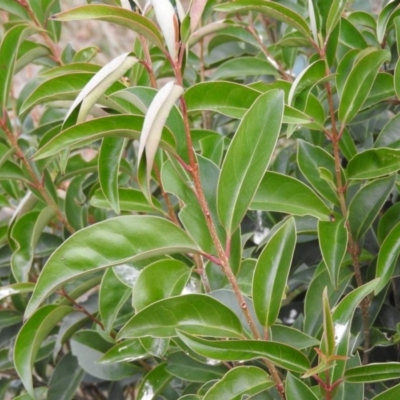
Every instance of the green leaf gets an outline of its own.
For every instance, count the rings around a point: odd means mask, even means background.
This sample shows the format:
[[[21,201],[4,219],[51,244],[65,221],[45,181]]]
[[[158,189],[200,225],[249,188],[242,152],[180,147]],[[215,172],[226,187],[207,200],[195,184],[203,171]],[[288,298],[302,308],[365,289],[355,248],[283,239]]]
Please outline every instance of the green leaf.
[[[20,217],[13,225],[10,234],[10,238],[14,241],[13,248],[13,254],[11,260],[11,267],[13,275],[17,282],[27,282],[29,273],[34,256],[34,252],[43,230],[51,219],[56,215],[55,210],[51,207],[47,207],[40,212],[35,210]]]
[[[354,240],[359,240],[368,230],[380,211],[393,188],[395,181],[395,176],[393,175],[386,178],[375,180],[366,184],[356,193],[351,202],[348,209],[348,220],[350,228]]]
[[[16,25],[5,33],[0,44],[0,109],[6,109],[8,104],[8,99],[14,74],[18,51],[21,44],[25,38],[37,32],[39,28],[27,25]]]
[[[367,98],[380,68],[384,62],[390,60],[390,53],[386,50],[378,50],[372,49],[365,53],[357,60],[348,76],[341,95],[338,112],[339,120],[344,124],[349,122],[355,117]]]
[[[98,363],[103,364],[110,364],[122,362],[130,362],[138,360],[148,356],[149,352],[143,346],[139,339],[130,339],[122,341],[116,345],[106,352],[102,358],[98,360]]]
[[[224,377],[211,387],[205,395],[203,400],[218,400],[222,399],[241,400],[244,395],[254,395],[270,388],[274,385],[274,383],[265,371],[257,367],[251,366],[239,366],[241,367],[236,367],[227,372]]]
[[[22,316],[18,311],[3,309],[1,310],[0,311],[0,325],[3,329],[4,328],[17,324],[22,321]]]
[[[323,318],[323,344],[325,345],[323,349],[324,355],[331,356],[335,354],[335,329],[332,316],[330,307],[327,287],[325,287],[322,298]]]
[[[371,179],[384,176],[400,170],[400,150],[380,147],[380,148],[369,149],[355,155],[349,162],[347,168],[347,174],[349,179]]]
[[[228,369],[223,365],[213,365],[200,362],[194,359],[182,352],[175,352],[168,356],[166,369],[170,374],[179,378],[185,381],[194,382],[201,382],[205,383],[211,380],[221,378]]]
[[[87,225],[87,208],[85,204],[86,197],[83,190],[85,181],[87,176],[82,174],[77,176],[71,180],[68,186],[65,198],[65,214],[68,220],[71,225],[75,230],[79,230],[83,228]]]
[[[240,57],[235,59],[229,60],[220,65],[215,71],[212,77],[215,80],[219,80],[238,77],[241,77],[242,79],[247,76],[278,76],[278,72],[276,69],[269,61],[258,58],[252,57]]]
[[[1,165],[0,172],[0,180],[20,180],[25,182],[29,182],[19,166],[10,161],[6,161]]]
[[[96,270],[158,255],[181,252],[199,252],[198,248],[185,232],[169,221],[157,217],[147,216],[123,216],[101,222],[81,230],[70,237],[54,252],[45,265],[37,282],[35,290],[26,309],[26,316],[30,316],[43,300],[59,287],[68,281],[79,276]],[[168,235],[154,235],[154,231],[168,232]]]
[[[79,366],[76,358],[71,353],[67,353],[57,364],[55,369],[51,376],[49,383],[49,388],[47,396],[47,400],[70,400],[74,395],[80,384],[84,374],[84,371]]]
[[[344,377],[345,382],[357,383],[361,383],[380,382],[387,380],[397,379],[400,374],[400,363],[394,362],[387,362],[383,363],[370,363],[372,364],[357,367],[346,370]]]
[[[283,113],[283,92],[273,90],[261,95],[253,104],[244,116],[228,149],[221,171],[217,192],[217,204],[220,221],[227,231],[229,236],[234,232],[240,223],[256,191],[269,163],[279,135]]]
[[[383,128],[380,133],[374,144],[375,148],[385,147],[394,148],[400,148],[400,140],[398,136],[398,131],[400,128],[400,114],[397,114],[387,122],[387,123]]]
[[[399,2],[395,1],[391,1],[383,7],[378,17],[377,24],[377,38],[380,44],[381,43],[382,43],[386,34],[387,27],[392,15],[393,11],[397,8]]]
[[[171,337],[176,336],[176,329],[182,329],[186,332],[202,335],[221,337],[240,337],[242,334],[242,326],[237,316],[228,308],[212,297],[201,294],[190,294],[164,299],[150,305],[134,315],[118,333],[118,339],[125,338],[131,338],[148,336],[157,337]]]
[[[156,367],[146,374],[142,381],[140,385],[136,396],[136,400],[147,400],[149,397],[149,392],[151,397],[152,398],[157,398],[158,394],[160,394],[169,382],[172,380],[173,376],[166,370],[167,363],[161,363]]]
[[[250,206],[251,209],[269,211],[280,212],[299,216],[310,215],[315,217],[323,221],[329,221],[331,212],[322,200],[306,185],[300,181],[290,176],[273,172],[267,171],[264,176]]]
[[[46,305],[35,312],[23,326],[19,332],[15,342],[14,353],[14,360],[15,368],[22,381],[25,388],[30,395],[34,397],[32,373],[33,365],[41,344],[57,323],[65,316],[74,310],[70,307],[66,306]]]
[[[371,400],[396,400],[399,398],[400,394],[400,384],[396,385],[383,392],[372,398],[374,399]]]
[[[132,292],[132,289],[121,282],[116,275],[113,269],[109,267],[104,274],[101,282],[99,296],[99,310],[105,331],[109,333],[112,331],[114,322],[121,308],[128,299]]]
[[[233,340],[225,341],[207,340],[196,337],[180,331],[178,331],[178,335],[184,343],[197,353],[203,356],[218,360],[227,361],[246,361],[261,357],[265,358],[280,367],[296,372],[305,372],[309,367],[309,362],[305,355],[299,351],[287,345],[275,342],[268,341],[246,340]]]
[[[318,400],[317,396],[313,392],[305,383],[290,373],[289,372],[286,379],[285,388],[286,396],[287,400]]]
[[[336,192],[328,182],[321,177],[319,169],[324,168],[330,172],[332,176],[335,176],[335,163],[333,157],[326,151],[320,147],[311,144],[302,140],[298,140],[298,145],[297,160],[299,169],[306,178],[317,191],[325,198],[336,205],[339,205],[338,197]],[[343,178],[344,180],[344,173]]]
[[[332,283],[335,288],[337,288],[339,281],[339,269],[347,250],[348,235],[343,218],[335,218],[335,221],[318,221],[318,235],[321,252]],[[334,247],[331,243],[335,243]]]
[[[143,36],[162,50],[164,48],[163,43],[163,39],[158,29],[153,22],[138,13],[118,7],[102,5],[89,5],[85,6],[79,7],[56,14],[53,18],[59,21],[101,20],[117,24],[132,30]]]
[[[70,342],[72,354],[76,357],[81,368],[88,373],[93,376],[100,379],[110,381],[117,381],[129,377],[138,372],[139,369],[134,365],[124,362],[110,365],[108,364],[99,364],[98,361],[103,355],[108,350],[112,347],[112,344],[104,339],[99,333],[93,330],[80,330],[74,334]]]
[[[24,283],[17,283],[6,286],[1,286],[0,289],[0,300],[2,300],[10,296],[25,293],[29,293],[33,291],[35,286],[35,284],[30,282],[26,282]]]
[[[271,1],[255,0],[237,0],[232,2],[219,5],[214,7],[217,11],[226,12],[255,11],[278,20],[287,24],[295,29],[306,37],[311,37],[310,29],[307,23],[300,15],[289,8],[277,3]]]
[[[152,199],[153,206],[149,204],[146,198],[142,192],[137,189],[129,188],[118,188],[119,209],[123,211],[140,212],[153,213],[157,212],[159,213],[163,213],[162,207],[158,200],[155,198]],[[100,188],[95,193],[91,198],[90,203],[93,207],[104,208],[108,209],[111,208],[109,201],[105,198],[104,194]]]
[[[306,334],[295,328],[284,325],[277,324],[270,327],[270,340],[277,342],[283,343],[291,346],[299,350],[303,350],[312,346],[318,346],[320,342],[313,337]]]
[[[136,311],[138,312],[147,306],[160,300],[181,294],[186,284],[190,277],[192,270],[187,265],[180,261],[179,260],[161,260],[151,264],[143,269],[140,273],[135,283],[132,294],[132,304]],[[159,278],[163,275],[163,279]]]
[[[380,251],[379,251],[376,269],[376,277],[381,279],[375,290],[375,294],[377,294],[386,286],[388,282],[392,279],[396,264],[397,259],[400,252],[400,243],[399,239],[400,235],[400,223],[398,223],[388,234],[382,244]]]
[[[8,0],[0,0],[0,9],[14,15],[19,17],[28,21],[30,21],[30,17],[29,14],[24,6],[17,2],[11,2]]]
[[[296,242],[296,229],[293,217],[289,218],[284,224],[280,226],[269,240],[258,259],[253,278],[253,290],[252,294],[256,315],[261,324],[266,328],[273,325],[279,313],[282,301],[285,295],[285,291],[295,246]]]
[[[87,63],[90,61],[99,53],[100,49],[96,46],[89,46],[80,50],[75,54],[73,59],[73,63]]]
[[[37,151],[33,158],[38,160],[58,153],[67,148],[79,147],[104,137],[113,136],[125,137],[132,139],[139,139],[143,125],[144,117],[131,115],[116,115],[98,118],[75,125],[63,131],[53,138]],[[167,149],[173,153],[174,151],[171,145],[174,141],[172,135],[168,129],[164,128],[164,135],[160,145],[162,148]]]
[[[119,137],[107,137],[103,139],[99,154],[98,161],[99,182],[103,193],[105,197],[116,214],[120,214],[119,201],[118,178],[120,163],[124,148],[125,140]]]
[[[340,19],[345,8],[347,4],[347,2],[342,0],[333,0],[330,8],[329,11],[326,23],[326,37],[328,37],[335,28]]]
[[[234,118],[242,118],[248,109],[260,95],[261,93],[247,86],[232,82],[222,82],[205,82],[199,83],[190,87],[185,92],[184,97],[186,101],[188,112],[194,112],[209,111],[218,112],[224,115]]]

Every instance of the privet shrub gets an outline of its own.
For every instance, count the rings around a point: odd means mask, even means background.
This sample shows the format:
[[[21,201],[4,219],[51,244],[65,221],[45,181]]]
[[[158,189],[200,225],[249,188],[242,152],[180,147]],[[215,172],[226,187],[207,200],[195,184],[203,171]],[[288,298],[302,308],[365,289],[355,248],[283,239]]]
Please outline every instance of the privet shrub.
[[[399,281],[400,221],[399,182],[400,158],[400,1],[392,1],[377,9],[378,2],[331,0],[236,0],[229,2],[195,0],[191,2],[104,0],[61,11],[59,0],[0,0],[5,19],[0,49],[0,200],[1,204],[0,245],[1,280],[0,391],[2,398],[35,399],[187,399],[387,400],[400,398],[398,347],[400,339]],[[102,67],[93,61],[97,48],[60,47],[61,28],[66,20],[73,31],[76,21],[107,21],[135,34],[128,53],[118,55]],[[16,73],[26,68],[37,72],[17,95],[14,89]]]

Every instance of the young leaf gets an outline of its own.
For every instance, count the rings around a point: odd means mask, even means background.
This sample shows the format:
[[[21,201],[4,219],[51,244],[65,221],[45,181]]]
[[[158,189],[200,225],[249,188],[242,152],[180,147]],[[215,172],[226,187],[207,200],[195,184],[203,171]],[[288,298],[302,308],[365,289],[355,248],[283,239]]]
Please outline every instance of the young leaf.
[[[351,202],[348,209],[348,220],[351,232],[355,240],[359,240],[368,230],[380,211],[393,188],[395,181],[395,176],[393,175],[386,178],[375,180],[365,185],[356,193]]]
[[[390,53],[386,50],[372,50],[358,59],[347,78],[340,100],[338,112],[339,119],[343,124],[350,122],[358,113],[365,101],[373,85],[374,81],[383,62],[390,60]]]
[[[103,194],[116,214],[120,214],[119,201],[118,178],[120,163],[124,148],[125,141],[124,138],[116,137],[107,137],[103,139],[99,155],[98,162],[99,181]]]
[[[169,0],[150,0],[155,12],[156,19],[163,35],[170,55],[173,61],[175,60],[177,55],[176,52],[179,39],[178,24],[178,19],[173,7]]]
[[[273,90],[261,95],[252,105],[243,118],[239,126],[228,150],[222,167],[217,192],[217,204],[220,221],[227,231],[229,236],[234,232],[240,223],[248,207],[267,168],[279,135],[283,113],[283,92]]]
[[[348,240],[348,234],[342,218],[336,218],[335,221],[318,221],[318,235],[321,252],[332,283],[335,288],[337,288],[339,281],[339,269],[346,253]],[[335,243],[334,247],[331,243]]]
[[[25,388],[30,395],[35,398],[33,387],[32,368],[41,344],[57,323],[66,315],[74,310],[70,307],[66,306],[46,305],[35,312],[27,322],[23,326],[19,332],[15,342],[14,353],[14,360],[15,368],[22,381]]]
[[[200,21],[205,7],[207,2],[207,0],[194,0],[191,5],[189,13],[190,15],[190,32],[194,32]]]
[[[290,176],[273,172],[267,171],[264,176],[256,193],[250,205],[250,209],[278,212],[301,216],[310,215],[324,221],[329,221],[331,212],[322,200],[306,185],[300,181]]]
[[[241,324],[237,316],[228,308],[212,297],[201,294],[191,294],[168,298],[154,303],[143,309],[130,319],[122,329],[118,332],[118,339],[127,338],[138,338],[146,336],[159,337],[173,337],[177,335],[176,329],[181,329],[186,332],[198,335],[221,337],[241,337],[243,333]]]
[[[289,218],[274,234],[269,240],[258,259],[253,279],[253,292],[252,292],[255,311],[258,319],[263,326],[267,328],[273,324],[278,316],[284,295],[296,241],[296,230],[293,218]]]
[[[203,400],[218,400],[222,399],[241,400],[243,395],[254,395],[270,388],[274,385],[274,383],[265,371],[257,367],[251,366],[240,366],[232,369],[221,379],[214,385],[211,388],[204,396]]]
[[[378,178],[400,170],[400,150],[380,147],[380,148],[369,149],[356,154],[349,162],[347,168],[347,175],[349,179],[361,179],[359,180]]]
[[[178,330],[178,335],[183,342],[197,353],[203,356],[218,360],[227,361],[251,360],[260,357],[266,358],[276,365],[294,372],[305,372],[309,367],[309,362],[306,356],[299,351],[287,345],[275,342],[267,341],[245,340],[206,340]]]
[[[123,8],[97,4],[95,5],[89,5],[75,8],[57,14],[52,18],[59,21],[76,21],[92,19],[93,20],[100,20],[118,24],[134,31],[143,36],[162,50],[164,48],[162,36],[155,24],[147,18],[135,12]]]
[[[145,151],[146,155],[147,186],[149,186],[150,178],[156,152],[158,148],[163,128],[171,110],[171,109],[176,101],[183,93],[183,88],[172,81],[164,86],[155,96],[147,111],[143,124],[142,132],[140,138],[137,160],[138,167],[144,151]],[[164,0],[169,3],[169,0]]]
[[[93,272],[100,269],[154,256],[180,252],[198,252],[199,250],[190,237],[183,231],[171,222],[157,217],[147,216],[123,216],[103,221],[77,232],[69,238],[54,252],[45,265],[37,282],[35,290],[26,309],[26,317],[30,316],[43,300],[61,285],[74,278],[89,272]],[[153,235],[154,230],[161,232],[168,232],[168,235]]]
[[[325,346],[323,350],[325,355],[330,356],[335,354],[335,330],[329,302],[327,287],[325,287],[322,298],[323,316],[323,342]]]

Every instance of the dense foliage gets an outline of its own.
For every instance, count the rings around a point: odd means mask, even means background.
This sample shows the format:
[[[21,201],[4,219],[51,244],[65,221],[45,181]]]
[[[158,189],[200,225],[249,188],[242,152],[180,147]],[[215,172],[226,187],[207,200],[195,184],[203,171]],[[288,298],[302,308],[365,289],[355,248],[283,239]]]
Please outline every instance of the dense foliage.
[[[385,3],[378,9],[377,2],[332,0],[236,0],[232,1],[126,0],[81,1],[80,7],[61,10],[60,0],[0,0],[4,21],[0,49],[0,300],[0,397],[24,399],[187,399],[387,400],[400,398],[400,300],[398,255],[400,251],[400,113],[400,1]],[[62,27],[89,20],[118,25],[135,34],[129,52],[116,56],[102,67],[96,63],[96,46],[78,49],[62,40]],[[15,89],[18,73],[29,69],[34,75],[19,92]]]

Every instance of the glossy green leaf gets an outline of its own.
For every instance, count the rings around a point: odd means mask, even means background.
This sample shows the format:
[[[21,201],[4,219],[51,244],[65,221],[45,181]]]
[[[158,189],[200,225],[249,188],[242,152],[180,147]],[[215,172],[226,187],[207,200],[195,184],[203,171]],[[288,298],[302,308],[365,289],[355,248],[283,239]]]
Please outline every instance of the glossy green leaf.
[[[365,101],[373,85],[375,79],[380,68],[384,62],[390,60],[390,53],[385,50],[371,50],[358,59],[347,78],[346,82],[344,86],[339,105],[338,116],[342,123],[348,123],[355,117]]]
[[[320,147],[316,146],[302,140],[298,140],[298,145],[297,160],[299,169],[306,178],[317,191],[325,198],[334,204],[339,205],[338,197],[336,192],[328,182],[321,177],[319,169],[324,168],[330,172],[332,176],[335,176],[335,165],[333,157],[330,154]]]
[[[203,363],[194,359],[182,352],[175,352],[168,356],[166,370],[172,375],[185,381],[194,382],[201,382],[205,383],[211,380],[221,378],[227,370],[226,366],[222,365],[212,365],[212,363]]]
[[[395,386],[394,386],[383,392],[372,398],[374,399],[371,400],[396,400],[399,398],[400,394],[400,386],[399,384]]]
[[[246,395],[254,395],[267,389],[271,388],[274,384],[268,374],[260,368],[252,366],[240,366],[232,369],[228,372],[214,385],[211,388],[204,396],[203,400],[218,400],[222,399],[241,400]]]
[[[30,20],[30,18],[29,14],[24,6],[17,2],[11,2],[8,0],[0,0],[0,9],[4,11],[8,12],[12,14],[28,21]]]
[[[84,186],[87,176],[82,174],[75,177],[71,180],[68,186],[65,198],[65,214],[68,220],[68,221],[75,230],[79,230],[83,228],[87,225],[87,208],[85,204],[86,197],[84,193]]]
[[[130,340],[125,340],[117,344],[105,353],[104,356],[97,361],[102,364],[110,364],[117,363],[125,361],[130,362],[138,360],[148,356],[149,352],[145,349],[139,339],[128,339]]]
[[[155,398],[161,392],[172,379],[173,377],[166,369],[167,363],[161,363],[156,367],[146,374],[141,383],[138,390],[136,397],[137,400],[147,400],[150,394],[151,398]]]
[[[310,215],[315,217],[323,221],[329,221],[330,217],[330,210],[320,198],[306,185],[300,181],[290,176],[273,172],[267,171],[264,176],[250,206],[251,209],[280,212],[299,216]]]
[[[358,383],[381,382],[387,380],[397,379],[400,374],[400,363],[394,362],[387,362],[383,363],[371,363],[371,364],[348,369],[344,375],[345,382]]]
[[[26,40],[21,43],[18,54],[18,59],[15,65],[15,71],[17,72],[21,70],[28,65],[35,62],[36,60],[49,55],[51,51],[48,47],[31,41]]]
[[[256,0],[237,0],[232,2],[219,5],[214,9],[224,12],[253,11],[261,13],[285,23],[294,28],[305,36],[310,38],[311,34],[310,29],[307,23],[300,15],[289,8],[281,4],[270,1]]]
[[[387,122],[387,124],[383,127],[374,144],[375,148],[385,147],[392,148],[400,148],[400,141],[398,135],[398,130],[400,126],[400,115],[397,114]]]
[[[98,53],[100,49],[96,46],[89,46],[77,51],[78,52],[74,55],[73,62],[76,63],[87,63],[93,59]]]
[[[135,283],[132,294],[132,304],[136,311],[137,312],[149,305],[163,299],[181,294],[191,274],[191,270],[187,265],[180,261],[167,259],[158,261],[144,268],[140,273]],[[161,275],[165,278],[160,279]]]
[[[176,329],[180,329],[190,333],[209,336],[224,337],[240,337],[242,334],[242,327],[240,321],[233,312],[218,301],[209,296],[201,294],[188,294],[164,299],[150,305],[142,310],[130,319],[124,327],[118,332],[118,338],[131,338],[148,336],[157,337],[171,337],[176,336]]]
[[[14,325],[20,322],[22,322],[22,316],[18,311],[3,309],[4,310],[0,310],[0,326],[3,328]]]
[[[323,316],[323,343],[325,346],[323,350],[324,354],[328,356],[331,356],[335,354],[335,329],[331,312],[329,301],[328,292],[326,287],[323,292],[322,300]]]
[[[339,21],[346,6],[347,2],[343,0],[333,0],[330,8],[326,23],[326,36],[328,37],[334,29]]]
[[[23,326],[19,332],[15,342],[14,353],[14,358],[15,368],[22,381],[25,388],[30,395],[34,398],[33,381],[32,374],[33,364],[41,344],[57,323],[65,316],[70,313],[73,309],[67,306],[46,305],[35,312],[27,322]]]
[[[107,137],[103,139],[99,155],[98,162],[99,180],[104,197],[107,199],[112,209],[118,214],[120,213],[119,202],[118,178],[120,163],[124,148],[125,141],[123,138],[115,137]]]
[[[273,90],[261,95],[253,104],[244,116],[228,149],[221,171],[217,192],[217,204],[219,217],[222,224],[226,229],[229,235],[234,232],[240,223],[258,187],[268,165],[277,141],[280,130],[283,113],[283,93]]]
[[[270,327],[270,340],[277,342],[286,344],[291,346],[299,350],[302,350],[314,346],[318,346],[320,342],[315,338],[306,334],[295,328],[280,324],[276,324]]]
[[[103,276],[100,288],[99,297],[99,309],[102,321],[104,325],[104,329],[109,333],[112,331],[114,322],[120,309],[128,299],[131,294],[131,288],[121,282],[115,274],[113,268],[108,268]]]
[[[1,165],[0,172],[0,180],[15,180],[28,181],[26,177],[19,166],[10,161],[6,161]]]
[[[278,316],[284,296],[296,241],[296,228],[293,218],[289,218],[273,235],[269,240],[258,259],[253,278],[253,290],[252,294],[255,311],[258,319],[262,325],[266,328],[273,324]]]
[[[398,1],[392,1],[385,5],[379,14],[377,22],[377,38],[380,44],[383,41],[386,34],[387,27],[392,14],[398,5]]]
[[[68,400],[72,398],[79,386],[84,374],[84,372],[79,366],[75,357],[71,353],[67,353],[57,364],[49,382],[49,388],[47,396],[47,400]]]
[[[43,230],[51,219],[56,215],[55,210],[51,207],[47,207],[40,212],[34,211],[26,214],[19,218],[14,224],[10,233],[10,238],[14,241],[13,250],[13,254],[11,260],[11,266],[13,274],[17,282],[27,282],[29,273],[34,256],[35,249]]]
[[[153,256],[179,252],[199,252],[197,247],[185,232],[169,221],[157,217],[147,216],[124,216],[107,220],[96,224],[77,232],[69,238],[54,252],[45,265],[37,282],[35,290],[26,309],[26,316],[30,316],[43,300],[61,285],[70,280],[86,273],[140,259],[149,258]],[[161,232],[168,232],[168,235],[153,235],[154,230]]]
[[[345,226],[343,218],[335,218],[335,221],[318,221],[318,235],[321,252],[327,269],[334,287],[338,287],[339,273],[339,269],[347,250],[348,236],[347,230]],[[335,242],[335,246],[331,245]]]
[[[387,210],[384,213],[380,218],[377,230],[377,235],[378,239],[381,244],[389,234],[392,229],[400,222],[400,203],[396,203]]]
[[[184,95],[187,104],[188,112],[194,112],[205,111],[205,110],[217,112],[233,118],[242,118],[248,109],[260,95],[261,93],[247,86],[232,82],[222,82],[204,82],[194,85],[187,89]]]
[[[212,76],[214,80],[221,80],[231,78],[243,77],[248,76],[278,76],[278,73],[276,69],[269,61],[253,57],[239,57],[239,58],[227,61],[222,64],[217,68]]]
[[[15,66],[19,47],[24,39],[28,36],[38,31],[38,28],[28,25],[16,25],[5,33],[0,44],[0,107],[4,110],[7,106],[7,102],[14,74]]]
[[[392,278],[398,256],[400,252],[400,243],[399,239],[400,231],[400,222],[389,232],[382,244],[378,257],[376,269],[376,277],[381,279],[375,291],[376,294],[383,289],[386,285]]]
[[[138,368],[134,365],[126,362],[122,362],[110,365],[108,364],[101,364],[97,362],[103,355],[107,351],[112,347],[112,344],[104,339],[99,333],[93,330],[81,330],[76,332],[70,341],[71,349],[72,354],[76,357],[81,368],[91,375],[102,380],[113,381],[120,380],[124,378],[129,377],[138,372]]]
[[[395,176],[393,175],[386,178],[375,180],[366,184],[356,193],[351,202],[348,209],[348,221],[350,226],[350,230],[354,239],[359,240],[368,230],[380,211],[393,188],[395,181]]]
[[[368,44],[363,34],[346,18],[342,17],[340,21],[340,33],[339,40],[342,44],[351,49],[357,49],[362,50],[367,48]]]
[[[69,147],[73,148],[82,146],[104,137],[115,136],[124,137],[132,139],[139,139],[143,125],[144,117],[131,115],[116,115],[98,118],[70,127],[63,131],[53,138],[37,151],[34,157],[37,159],[45,158],[58,153],[63,150]],[[164,137],[160,144],[161,147],[170,151],[174,151],[170,143],[174,143],[171,133],[165,128]]]
[[[305,383],[290,373],[287,376],[285,386],[285,391],[287,400],[318,400],[317,396],[313,392]]]
[[[158,29],[153,22],[138,13],[122,8],[96,4],[79,7],[56,14],[54,18],[59,21],[99,20],[110,22],[123,26],[134,31],[142,35],[161,49],[164,49],[162,37]]]
[[[400,149],[381,148],[368,149],[355,155],[349,162],[347,169],[347,174],[349,179],[371,179],[384,176],[400,170]]]
[[[193,350],[197,353],[203,356],[218,360],[229,361],[251,360],[257,358],[262,357],[267,359],[278,366],[296,372],[305,372],[309,367],[309,362],[305,355],[299,351],[287,345],[269,341],[243,340],[233,340],[225,341],[207,340],[196,337],[183,332],[179,331],[179,337]]]
[[[118,188],[119,209],[123,211],[139,212],[156,213],[154,212],[163,213],[162,206],[156,198],[152,198],[153,206],[149,204],[142,192],[137,189],[127,188]],[[93,207],[104,208],[111,208],[110,204],[104,195],[101,189],[98,189],[95,193],[91,198],[90,203]]]

